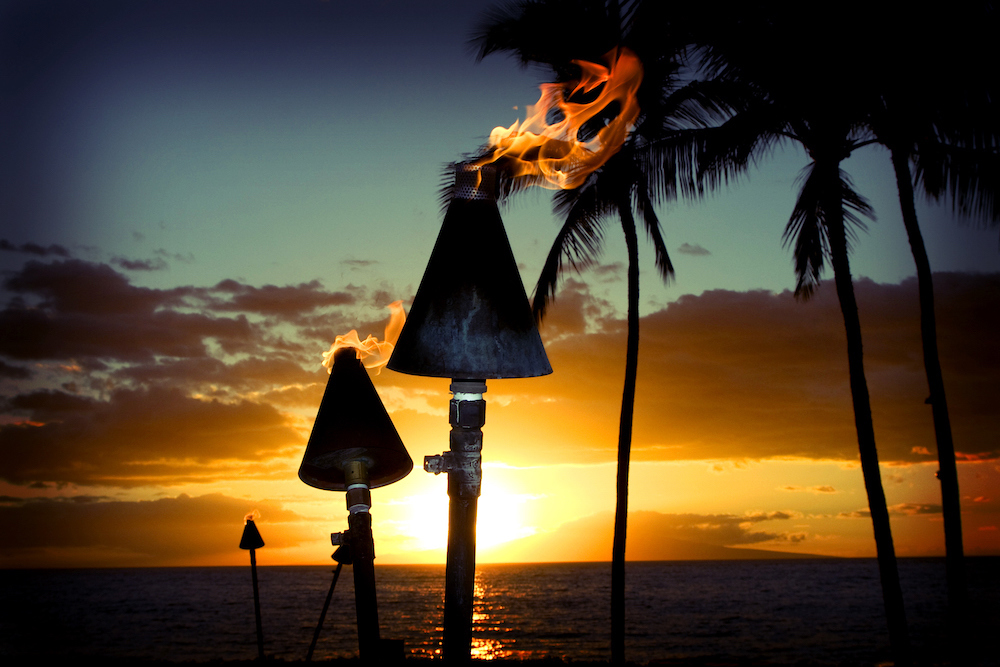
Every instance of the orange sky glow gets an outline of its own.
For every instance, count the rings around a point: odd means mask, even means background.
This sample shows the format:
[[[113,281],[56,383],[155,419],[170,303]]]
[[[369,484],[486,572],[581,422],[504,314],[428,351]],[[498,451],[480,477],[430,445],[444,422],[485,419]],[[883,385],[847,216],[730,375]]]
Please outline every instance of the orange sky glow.
[[[119,386],[94,399],[64,389],[27,392],[10,403],[23,417],[8,417],[3,427],[7,457],[0,514],[9,528],[0,557],[2,566],[239,565],[246,557],[237,548],[244,515],[255,510],[265,543],[260,564],[321,564],[330,557],[329,533],[347,528],[343,494],[306,487],[295,474],[327,376],[316,349],[316,371],[264,360],[228,364],[132,364],[117,376]],[[790,293],[713,291],[686,297],[644,318],[633,452],[628,556],[636,560],[742,557],[754,550],[851,557],[874,555],[865,493],[857,461],[839,315],[832,286],[824,286],[811,302],[797,302]],[[569,280],[542,331],[554,372],[550,377],[488,382],[479,542],[480,562],[608,560],[610,552],[618,404],[623,362],[623,322],[591,295],[584,282]],[[857,287],[869,331],[866,352],[883,474],[899,555],[940,555],[943,541],[932,427],[924,397],[913,280],[891,286],[860,280]],[[942,350],[958,447],[966,547],[969,554],[999,553],[996,445],[1000,424],[994,411],[998,354],[980,333],[999,313],[997,277],[940,274]],[[370,375],[417,467],[405,480],[373,491],[372,513],[379,563],[443,563],[447,524],[446,480],[419,470],[423,456],[447,449],[447,380],[385,372]],[[115,280],[109,271],[81,263],[72,266],[77,280]],[[57,284],[56,268],[26,268],[24,282]],[[85,378],[84,368],[35,366],[39,373]],[[163,298],[118,282],[123,304],[132,297]],[[157,385],[173,372],[183,373],[184,390]],[[100,313],[100,318],[127,321],[131,313]],[[146,377],[149,386],[129,387],[129,378]]]

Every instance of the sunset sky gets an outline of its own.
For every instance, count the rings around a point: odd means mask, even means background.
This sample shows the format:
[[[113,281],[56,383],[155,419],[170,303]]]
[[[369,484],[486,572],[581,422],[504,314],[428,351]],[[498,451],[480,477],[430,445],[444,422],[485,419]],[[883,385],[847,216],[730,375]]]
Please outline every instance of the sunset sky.
[[[321,355],[339,333],[382,334],[389,302],[414,296],[442,219],[438,198],[443,166],[480,147],[493,128],[523,118],[546,75],[498,55],[477,63],[466,42],[490,3],[465,1],[179,0],[0,0],[0,567],[222,565],[246,563],[238,547],[245,515],[255,511],[265,544],[259,564],[329,564],[329,533],[348,527],[343,494],[306,487],[296,474],[327,377]],[[658,209],[677,275],[669,286],[657,280],[649,245],[642,247],[641,338],[630,497],[629,559],[739,557],[738,547],[837,556],[875,555],[849,394],[843,327],[832,282],[807,303],[794,300],[792,259],[780,240],[808,158],[790,144],[743,182],[705,201],[667,204]],[[541,333],[555,373],[542,378],[488,382],[479,542],[480,562],[610,560],[618,417],[624,369],[625,246],[612,223],[601,264],[581,274],[567,274]],[[897,552],[902,556],[941,555],[944,548],[934,437],[921,356],[914,272],[886,151],[869,146],[843,164],[878,213],[852,253],[879,451]],[[957,450],[967,554],[1000,554],[1000,348],[1000,237],[956,220],[944,205],[921,203],[918,210],[936,277],[940,347]],[[443,562],[447,517],[446,478],[421,471],[422,457],[448,449],[448,381],[383,372],[371,377],[416,466],[405,480],[372,492],[377,563]],[[558,226],[547,190],[522,195],[501,211],[529,295]]]

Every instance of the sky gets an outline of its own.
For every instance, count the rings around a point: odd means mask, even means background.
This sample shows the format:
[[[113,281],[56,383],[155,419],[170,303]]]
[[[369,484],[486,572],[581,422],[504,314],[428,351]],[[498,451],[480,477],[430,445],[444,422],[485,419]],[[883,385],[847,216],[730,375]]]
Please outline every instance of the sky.
[[[355,4],[309,0],[8,1],[0,2],[0,521],[0,567],[81,567],[245,564],[239,545],[245,515],[252,512],[266,544],[257,554],[260,565],[329,563],[329,534],[348,527],[343,494],[305,486],[296,474],[327,377],[321,357],[338,333],[382,334],[392,300],[410,304],[442,221],[438,195],[445,166],[478,149],[495,126],[510,126],[536,99],[545,74],[497,54],[478,63],[467,41],[491,3],[378,0]],[[746,557],[756,551],[852,557],[875,555],[849,394],[843,327],[832,282],[806,302],[795,300],[792,260],[780,239],[808,158],[791,145],[777,152],[748,179],[703,201],[666,203],[658,209],[677,278],[667,285],[657,278],[649,246],[642,247],[641,342],[631,471],[629,559]],[[478,543],[480,562],[610,560],[618,418],[624,372],[625,249],[612,223],[599,264],[582,273],[567,273],[541,331],[554,372],[550,377],[488,382]],[[944,547],[934,437],[921,358],[915,273],[897,207],[888,155],[868,146],[843,164],[877,213],[852,252],[879,453],[897,552],[903,556],[942,555]],[[1000,321],[1000,237],[954,218],[946,205],[921,202],[918,211],[934,270],[942,360],[958,456],[966,553],[1000,554],[999,354],[993,341]],[[448,381],[384,371],[370,376],[416,466],[404,480],[372,491],[377,563],[443,563],[447,520],[446,478],[421,471],[422,458],[448,449]],[[529,296],[558,225],[546,189],[523,194],[500,210]]]

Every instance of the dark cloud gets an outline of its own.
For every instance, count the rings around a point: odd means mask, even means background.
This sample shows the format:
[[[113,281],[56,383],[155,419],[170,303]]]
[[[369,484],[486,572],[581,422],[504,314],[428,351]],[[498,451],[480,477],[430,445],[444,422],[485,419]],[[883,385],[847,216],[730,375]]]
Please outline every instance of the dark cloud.
[[[636,460],[803,458],[854,461],[858,454],[848,376],[845,335],[835,289],[826,282],[808,302],[797,301],[791,293],[714,291],[684,296],[667,307],[642,318],[632,457]],[[524,398],[505,409],[504,417],[491,420],[491,435],[516,443],[527,433],[547,446],[509,455],[510,462],[528,464],[538,460],[613,461],[624,366],[624,327],[604,322],[600,330],[586,330],[592,298],[577,285],[554,303],[551,316],[566,335],[548,335],[547,351],[555,373],[543,378],[505,381],[495,389]],[[937,456],[922,360],[915,279],[897,285],[882,285],[861,278],[856,284],[864,335],[865,361],[880,459],[885,462],[933,462]],[[993,342],[1000,327],[1000,275],[938,274],[936,280],[939,340],[955,442],[961,460],[996,459],[1000,432],[1000,383],[1000,349]]]
[[[57,256],[67,258],[71,257],[70,253],[65,247],[55,244],[51,244],[47,246],[43,246],[33,243],[26,243],[19,245],[14,244],[6,239],[0,239],[0,250],[24,253],[45,257],[46,256]]]
[[[274,345],[286,351],[305,350],[300,344],[252,323],[247,317],[262,316],[278,318],[281,323],[295,325],[307,340],[315,333],[308,328],[344,318],[322,311],[355,303],[355,293],[326,291],[317,281],[282,287],[269,285],[259,288],[228,279],[211,288],[180,287],[164,290],[133,286],[128,278],[107,265],[72,260],[52,263],[29,262],[19,271],[7,277],[2,287],[15,296],[0,313],[0,355],[13,359],[95,359],[145,363],[164,358],[204,358],[210,355],[209,339],[229,354],[247,353]]]
[[[112,259],[112,263],[126,270],[135,271],[155,271],[164,270],[168,268],[166,261],[162,257],[146,260],[131,260],[119,257]]]
[[[207,338],[215,339],[228,353],[250,349],[255,341],[253,328],[244,316],[226,318],[141,307],[129,312],[120,304],[113,313],[81,312],[43,308],[10,308],[0,311],[0,355],[19,360],[92,359],[134,362],[152,360],[159,356],[186,358],[207,356]]]
[[[185,287],[162,289],[139,287],[109,265],[72,260],[47,263],[32,261],[7,276],[2,286],[13,297],[0,313],[0,358],[0,372],[9,391],[0,401],[5,419],[0,428],[0,478],[19,485],[58,484],[133,486],[212,480],[229,475],[271,477],[288,472],[271,460],[291,447],[301,446],[300,418],[284,411],[318,403],[325,381],[319,363],[335,333],[329,323],[344,324],[348,316],[340,309],[354,304],[361,291],[329,292],[317,280],[296,285],[256,287],[229,279],[209,288]],[[33,370],[12,362],[23,360],[36,361]],[[40,381],[22,387],[19,383],[34,378]]]
[[[7,401],[6,412],[25,416],[25,422],[0,426],[0,478],[15,484],[50,482],[131,487],[153,484],[169,485],[194,480],[210,481],[227,475],[268,476],[275,471],[261,463],[302,444],[302,435],[293,428],[291,418],[269,405],[246,400],[228,402],[195,398],[176,389],[155,389],[117,390],[106,400],[49,390],[20,395]]]
[[[704,256],[711,255],[711,252],[700,245],[696,244],[683,243],[678,248],[678,252],[688,255],[697,256]]]
[[[0,360],[0,378],[21,379],[26,379],[31,377],[32,373],[31,369],[21,366],[12,365]]]
[[[348,292],[327,292],[317,280],[293,286],[280,286],[268,285],[259,288],[226,279],[207,292],[211,305],[214,310],[290,316],[308,313],[327,306],[343,306],[355,303],[355,296]]]
[[[261,518],[255,520],[269,548],[290,547],[315,538],[315,530],[302,522],[302,518],[273,501],[239,499],[217,494],[192,497],[183,494],[176,497],[147,501],[116,501],[96,496],[81,496],[70,498],[0,498],[0,522],[5,528],[0,535],[0,567],[78,567],[97,563],[124,566],[159,566],[191,563],[205,557],[232,557],[239,542],[245,515],[257,509]]]
[[[378,264],[378,260],[366,260],[348,259],[343,261],[340,263],[354,269],[367,268]]]

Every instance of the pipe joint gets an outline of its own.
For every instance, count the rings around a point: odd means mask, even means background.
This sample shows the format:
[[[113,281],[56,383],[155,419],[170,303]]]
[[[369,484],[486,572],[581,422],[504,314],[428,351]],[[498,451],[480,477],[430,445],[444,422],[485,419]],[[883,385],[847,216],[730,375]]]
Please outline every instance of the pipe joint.
[[[481,484],[482,472],[480,447],[471,451],[451,451],[438,455],[425,456],[424,463],[424,471],[435,474],[447,473],[449,477],[449,488],[456,487],[463,489],[462,496],[470,495],[478,497]]]
[[[351,514],[359,512],[369,512],[371,505],[371,495],[368,486],[363,484],[357,484],[349,487],[346,494],[346,506]]]
[[[448,473],[452,471],[453,465],[453,457],[451,452],[446,452],[439,455],[429,455],[424,457],[424,471],[437,475],[441,473]]]
[[[461,401],[457,396],[450,401],[450,408],[449,421],[452,426],[463,429],[481,429],[485,422],[486,401],[482,400],[481,395],[472,395],[480,397],[478,400],[462,399]]]

